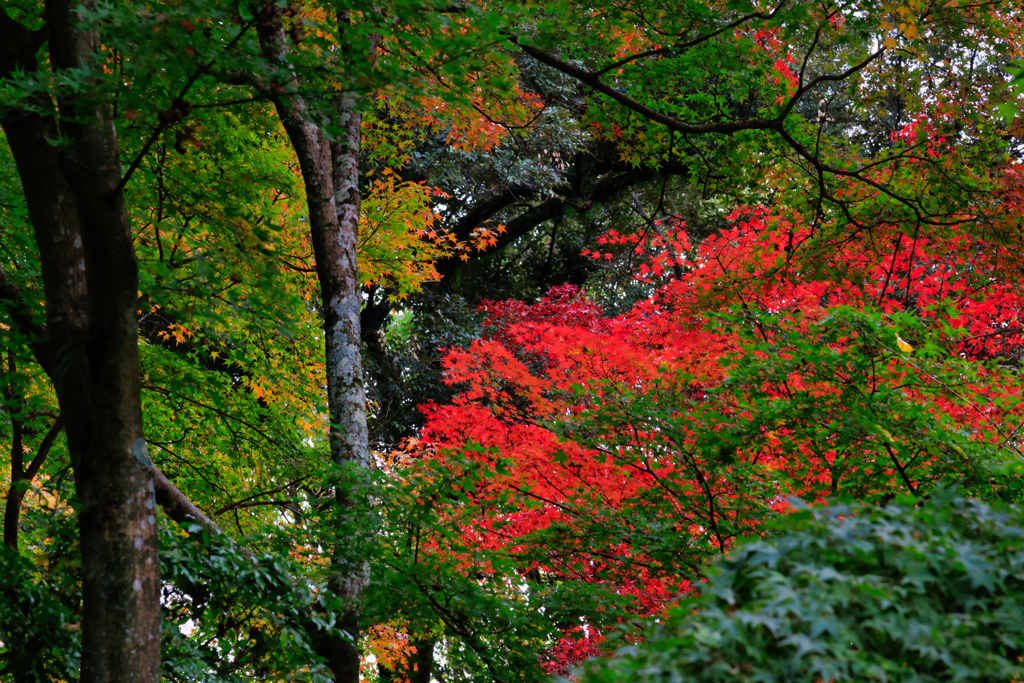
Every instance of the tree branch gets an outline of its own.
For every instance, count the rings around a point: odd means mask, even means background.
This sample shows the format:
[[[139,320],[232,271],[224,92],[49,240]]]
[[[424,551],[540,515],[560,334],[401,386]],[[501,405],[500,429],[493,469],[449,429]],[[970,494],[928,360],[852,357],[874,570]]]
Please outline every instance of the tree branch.
[[[115,193],[123,190],[151,147],[163,132],[176,122],[170,117],[161,118],[157,127],[145,142],[116,187]],[[179,111],[186,115],[191,109],[191,105],[187,105],[184,98],[201,75],[209,71],[215,61],[204,64],[200,64],[191,75],[172,103],[170,109]],[[224,53],[232,50],[249,30],[257,20],[258,13],[256,13],[251,20],[242,26],[236,36],[223,48]]]
[[[58,414],[53,424],[47,432],[39,446],[35,455],[24,473],[24,478],[30,481],[35,477],[45,461],[59,433],[63,430],[64,424],[63,416]]]
[[[6,308],[9,318],[18,332],[29,338],[29,345],[36,360],[47,374],[51,374],[51,360],[49,351],[45,342],[47,334],[45,326],[36,322],[30,312],[31,308],[20,288],[16,285],[5,270],[0,265],[0,309]],[[2,305],[7,302],[7,307]]]
[[[660,123],[671,130],[692,134],[706,134],[711,133],[730,134],[746,130],[773,130],[776,126],[776,120],[762,118],[743,121],[701,124],[688,124],[666,115],[642,104],[600,80],[600,76],[593,72],[587,71],[532,46],[520,44],[516,35],[510,35],[509,40],[524,52],[538,61],[572,77],[600,92],[647,119]]]
[[[612,70],[644,57],[673,52],[681,52],[713,38],[730,29],[735,28],[746,22],[756,19],[771,20],[783,7],[788,0],[781,0],[774,10],[767,14],[760,12],[749,14],[722,26],[718,29],[708,34],[703,34],[696,38],[686,42],[666,48],[660,48],[628,56],[613,63],[596,72],[594,76],[600,76]]]
[[[271,490],[256,493],[244,498],[224,506],[214,513],[215,516],[219,516],[235,508],[245,507],[256,504],[278,504],[289,503],[292,501],[286,501],[254,502],[253,500],[260,497],[282,492],[293,486],[311,478],[312,475],[307,475]]]
[[[225,534],[218,524],[202,511],[163,474],[151,460],[148,466],[153,477],[157,502],[164,510],[171,519],[180,524],[193,521],[199,524],[212,534],[219,535]]]

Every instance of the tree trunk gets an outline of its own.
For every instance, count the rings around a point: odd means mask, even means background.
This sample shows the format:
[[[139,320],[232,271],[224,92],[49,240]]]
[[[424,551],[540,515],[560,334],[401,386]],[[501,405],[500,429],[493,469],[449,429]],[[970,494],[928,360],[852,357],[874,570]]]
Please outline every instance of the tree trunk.
[[[0,120],[17,165],[41,257],[47,319],[45,369],[53,382],[63,414],[80,507],[79,524],[83,587],[82,660],[80,680],[84,683],[115,681],[158,681],[159,675],[160,631],[159,586],[154,491],[142,429],[136,317],[138,273],[131,231],[120,183],[121,169],[117,137],[108,105],[100,94],[58,101],[59,115],[41,115],[27,110],[9,111]],[[45,9],[51,67],[57,70],[82,68],[99,49],[97,35],[78,24],[78,0],[50,0]],[[9,76],[15,68],[38,72],[35,54],[41,40],[0,11],[0,76]],[[53,111],[48,97],[39,95],[36,111]],[[58,148],[48,141],[63,138],[69,143]]]
[[[362,375],[360,312],[362,301],[357,262],[357,245],[361,200],[359,185],[359,157],[361,146],[361,117],[355,98],[345,93],[339,100],[340,127],[345,131],[342,138],[331,143],[332,177],[337,224],[336,234],[322,235],[327,263],[325,268],[319,267],[320,259],[317,254],[318,269],[325,305],[325,324],[327,356],[328,393],[332,424],[338,427],[331,441],[332,459],[338,463],[351,463],[370,468],[366,416],[366,399]]]
[[[370,467],[366,418],[366,401],[362,378],[360,316],[361,295],[356,252],[360,205],[358,160],[361,138],[360,117],[352,97],[343,96],[339,104],[340,126],[346,134],[333,145],[322,128],[308,118],[308,105],[300,95],[272,95],[274,105],[296,153],[306,189],[309,224],[321,293],[329,415],[331,424],[330,443],[332,461],[339,466]],[[339,683],[359,683],[359,656],[357,646],[359,634],[359,598],[369,579],[368,566],[361,561],[348,565],[335,553],[330,589],[344,601],[345,609],[341,626],[352,639],[325,638],[318,648]],[[258,31],[264,54],[272,63],[283,63],[288,51],[280,8],[267,4]],[[343,514],[354,506],[353,492],[339,488],[336,495]],[[339,22],[348,22],[347,12],[339,15]]]
[[[341,140],[331,143],[332,181],[337,222],[337,231],[320,236],[327,266],[321,269],[321,252],[317,253],[318,272],[324,301],[327,385],[332,432],[330,442],[333,463],[343,466],[370,467],[365,391],[363,383],[360,316],[361,298],[357,261],[357,244],[361,198],[359,187],[359,155],[361,144],[361,117],[353,97],[346,94],[339,101],[340,126],[345,131]],[[336,554],[332,559],[335,570],[331,582],[331,589],[342,598],[346,607],[342,619],[342,628],[358,641],[360,626],[358,603],[370,579],[370,566],[363,560],[348,562]],[[341,514],[351,516],[359,507],[361,493],[339,487],[336,493]],[[358,651],[354,651],[341,680],[356,683],[360,680]],[[360,525],[353,519],[348,519],[346,526],[354,530]],[[318,239],[314,237],[315,250]]]

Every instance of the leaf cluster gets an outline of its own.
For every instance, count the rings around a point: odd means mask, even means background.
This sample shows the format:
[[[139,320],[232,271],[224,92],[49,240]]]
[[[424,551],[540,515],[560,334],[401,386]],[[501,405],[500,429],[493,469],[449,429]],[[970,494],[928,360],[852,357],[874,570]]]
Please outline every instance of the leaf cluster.
[[[963,497],[955,489],[939,489],[922,505],[906,499],[879,508],[850,503],[804,509],[784,518],[782,537],[746,543],[718,563],[698,594],[683,601],[660,624],[651,623],[642,643],[624,645],[613,659],[589,665],[583,679],[589,683],[620,681],[878,681],[1015,680],[1024,673],[1020,661],[1024,632],[1024,586],[1017,570],[1024,551],[1024,515],[1018,507],[1002,508]]]

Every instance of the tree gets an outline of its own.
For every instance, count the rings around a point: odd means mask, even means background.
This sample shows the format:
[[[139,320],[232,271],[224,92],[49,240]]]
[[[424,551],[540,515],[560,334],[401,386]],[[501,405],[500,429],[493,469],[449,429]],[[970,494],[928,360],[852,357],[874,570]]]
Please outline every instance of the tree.
[[[500,588],[529,574],[557,533],[541,534],[521,518],[543,519],[549,510],[514,515],[536,495],[574,481],[548,508],[576,501],[578,466],[599,470],[604,461],[590,454],[572,460],[580,445],[635,448],[670,428],[723,456],[722,471],[750,483],[734,463],[744,440],[767,438],[765,455],[781,448],[796,467],[752,481],[773,490],[779,475],[812,499],[848,485],[877,501],[948,478],[973,482],[978,493],[1016,496],[1016,479],[990,470],[998,460],[1016,458],[1010,435],[1018,389],[999,369],[975,365],[961,376],[948,353],[1015,363],[1014,278],[1007,262],[973,261],[969,254],[1015,244],[1016,210],[1003,199],[1016,174],[1004,153],[1012,145],[993,110],[1012,95],[997,67],[1017,50],[1014,9],[994,6],[989,14],[951,6],[813,7],[802,5],[708,7],[698,2],[664,9],[637,5],[634,13],[581,8],[572,38],[524,24],[510,34],[521,43],[523,74],[545,73],[549,93],[575,95],[580,118],[620,163],[590,177],[581,171],[598,145],[573,147],[560,161],[569,167],[562,184],[513,183],[513,173],[482,190],[485,163],[466,158],[467,177],[456,182],[480,192],[479,208],[460,197],[448,224],[492,218],[517,229],[499,238],[499,249],[465,268],[450,260],[438,289],[477,300],[493,291],[535,301],[543,274],[523,266],[551,259],[557,236],[615,266],[654,250],[639,283],[601,287],[596,260],[571,274],[619,313],[673,278],[686,281],[636,309],[637,358],[649,354],[690,365],[691,373],[661,392],[643,392],[656,368],[629,355],[623,340],[581,324],[549,329],[535,320],[514,334],[516,345],[481,343],[448,355],[450,378],[468,380],[469,391],[454,404],[430,408],[422,457],[440,466],[430,475],[455,487],[450,507],[441,487],[423,485],[443,511],[431,520],[405,517],[412,538],[444,537],[439,556],[476,557],[484,546],[505,559],[510,548],[522,553],[519,569],[494,570],[492,597],[514,600]],[[736,393],[741,381],[723,389],[721,411],[692,433],[658,404],[689,405],[715,385],[716,356],[734,351],[743,359],[734,368],[758,390]],[[413,310],[411,341],[452,338],[451,315],[426,315],[435,295]],[[671,168],[696,180],[705,208],[679,225],[683,192],[669,183]],[[415,346],[392,374],[400,387],[421,386],[411,372],[430,363]],[[719,553],[757,524],[745,508],[718,543]],[[581,531],[554,527],[574,539],[605,541],[608,525],[595,522]],[[442,617],[455,639],[488,626]],[[895,388],[924,374],[926,388],[910,401]],[[591,521],[594,495],[572,509],[574,524]],[[583,226],[608,246],[568,241]],[[899,369],[903,343],[926,361]],[[455,540],[437,530],[458,521],[467,536]],[[752,488],[742,500],[764,505],[771,495]],[[622,529],[643,518],[633,508],[620,516]],[[957,300],[958,316],[940,314],[946,297]],[[738,431],[717,435],[709,426],[724,420]],[[978,336],[963,340],[947,329],[967,326]],[[579,408],[582,424],[552,417]],[[518,496],[506,489],[509,481],[531,482]],[[574,393],[571,381],[582,378],[599,383]],[[801,376],[791,401],[786,399],[787,379]],[[988,49],[975,40],[1005,30]],[[599,201],[588,202],[595,180],[603,181]],[[568,544],[563,557],[576,559],[587,553]],[[631,437],[640,417],[652,431]],[[441,603],[456,591],[437,582]],[[501,527],[481,533],[481,515]],[[681,338],[702,353],[680,354]],[[449,330],[430,330],[430,319],[442,319]],[[531,596],[546,589],[532,574]],[[764,207],[770,217],[744,224]],[[394,333],[407,335],[405,312]],[[544,102],[564,106],[567,98],[550,96]],[[986,407],[987,396],[999,396],[1000,406]],[[860,311],[832,309],[841,300]],[[441,176],[454,177],[448,156]],[[719,340],[714,325],[733,329]],[[1000,58],[971,61],[983,52]]]
[[[299,273],[310,269],[273,255],[274,222],[290,213],[278,203],[290,194],[305,194],[324,303],[330,424],[336,462],[368,465],[359,359],[357,241],[361,125],[355,89],[361,73],[392,72],[403,67],[373,63],[378,34],[347,32],[350,10],[326,15],[336,35],[317,34],[322,11],[261,2],[237,7],[185,3],[155,10],[141,3],[117,10],[104,5],[17,8],[2,18],[10,38],[5,67],[5,119],[40,250],[50,321],[45,329],[33,319],[32,268],[3,279],[3,297],[16,328],[8,340],[9,374],[4,391],[11,417],[12,455],[6,540],[16,546],[24,491],[37,475],[62,421],[66,424],[79,492],[85,504],[82,532],[119,543],[141,523],[142,555],[83,544],[91,559],[85,562],[85,678],[121,677],[110,662],[135,675],[155,677],[159,654],[153,494],[174,520],[195,519],[216,535],[220,527],[151,463],[141,431],[140,384],[151,394],[151,437],[181,481],[198,480],[198,499],[234,513],[239,532],[245,531],[237,512],[266,504],[259,495],[234,494],[252,483],[249,477],[218,464],[216,478],[202,476],[188,458],[230,440],[286,452],[293,464],[308,457],[302,439],[282,426],[311,391],[274,396],[285,383],[258,374],[282,369],[309,380],[311,365],[270,360],[285,349],[251,339],[246,324],[271,318],[290,334],[297,318],[295,282],[282,283],[275,260]],[[449,254],[439,239],[419,239],[433,218],[419,189],[386,174],[371,186],[373,237],[364,243],[372,279],[395,285],[400,292],[433,275],[420,253]],[[267,120],[258,113],[233,126],[228,114],[204,111],[252,104],[272,99],[298,150],[333,148],[333,158],[299,154],[305,188],[267,168],[280,146],[261,158],[247,149],[246,132],[266,132]],[[24,422],[23,379],[15,373],[26,339],[57,389],[62,415],[32,461],[23,461]],[[107,425],[103,410],[119,411],[135,402],[128,462],[115,466],[97,493],[78,441],[92,442],[89,425]],[[94,594],[98,575],[118,576],[121,591],[146,566],[145,594],[100,595],[102,606],[127,606],[128,614],[105,621]],[[122,500],[137,483],[143,495],[127,508],[144,516],[133,528],[125,517],[103,520],[98,533],[87,524],[110,496]],[[347,640],[328,628],[320,636],[348,652],[332,664],[338,677],[358,677],[353,625]],[[256,177],[269,185],[250,192],[209,191],[210,180],[225,181],[225,161],[245,169],[230,175],[238,185]],[[326,74],[317,71],[322,50],[362,51],[363,58],[344,57]],[[307,20],[315,31],[297,73],[283,59],[304,40]],[[61,173],[73,173],[79,207],[61,208]],[[86,228],[63,225],[65,210],[76,220],[98,220],[108,232],[78,235]],[[146,649],[134,644],[132,606],[147,618]],[[319,111],[304,104],[311,91],[340,85],[351,90],[343,98],[313,96]],[[65,390],[69,367],[108,393],[92,395],[85,384]],[[343,117],[342,138],[314,119],[320,110]],[[215,425],[196,440],[195,426],[177,420],[216,414]],[[351,579],[350,603],[358,596],[362,562],[355,572],[336,576],[335,589]],[[62,348],[64,329],[53,322],[81,327],[71,350]],[[381,262],[388,245],[402,247],[412,258]],[[136,247],[148,260],[140,303]],[[34,52],[44,44],[54,49],[49,63],[36,64]],[[34,262],[30,247],[14,257],[15,270]],[[47,241],[69,240],[69,254],[59,255]],[[123,165],[116,142],[123,136],[131,153]],[[304,473],[275,490],[292,490],[311,475]],[[85,366],[76,365],[83,349],[100,355]],[[249,278],[269,277],[263,288],[244,285]],[[284,507],[301,519],[302,506],[285,500]],[[194,164],[179,158],[209,147]],[[68,401],[82,401],[80,416],[64,406]],[[417,19],[423,7],[397,8]],[[143,234],[133,234],[130,217],[139,219]],[[73,268],[71,281],[60,280],[63,266]],[[39,211],[58,211],[42,226]],[[62,107],[61,119],[50,115],[54,100]],[[93,205],[110,201],[105,218]],[[90,123],[93,110],[101,114],[99,129]],[[410,49],[396,33],[393,48]],[[93,454],[105,467],[119,461]],[[242,324],[223,318],[243,311]],[[351,25],[374,29],[367,17]],[[422,42],[408,53],[414,58],[425,50]],[[296,243],[287,234],[282,242],[292,252]],[[145,351],[140,365],[138,342],[141,331]],[[152,183],[135,190],[132,177]],[[338,489],[342,502],[358,494]],[[79,43],[56,44],[70,35]],[[120,337],[107,334],[116,322]],[[195,396],[201,385],[211,396]],[[347,80],[337,77],[347,63]]]
[[[796,244],[793,248],[830,250],[836,239],[915,240],[915,236],[969,232],[1010,236],[990,192],[1000,191],[1008,141],[998,110],[1013,95],[999,68],[1018,50],[1013,8],[998,5],[982,12],[952,6],[908,5],[878,6],[779,4],[767,8],[741,3],[712,8],[703,3],[679,3],[670,11],[638,3],[630,12],[564,7],[554,25],[523,23],[510,32],[524,41],[516,59],[525,88],[539,97],[546,107],[525,131],[511,127],[511,142],[486,154],[464,154],[434,142],[421,146],[407,173],[437,184],[451,197],[441,223],[461,235],[488,220],[506,226],[493,249],[464,263],[455,256],[438,265],[445,277],[432,289],[428,310],[468,294],[470,308],[483,298],[535,300],[563,282],[587,287],[607,310],[621,312],[652,292],[622,273],[579,257],[605,229],[652,231],[656,221],[682,215],[695,241],[722,228],[734,206],[781,203],[815,219],[819,238]],[[403,356],[403,363],[422,372],[400,372],[375,345],[391,304],[364,310],[364,340],[382,368],[381,405],[396,405],[398,388],[431,387],[440,362],[430,347]],[[381,424],[389,442],[419,423],[412,410],[396,413],[397,425]]]
[[[393,30],[386,34],[366,34],[366,25],[379,24],[372,17],[386,13],[384,6],[366,7],[355,17],[350,9],[336,11],[338,50],[343,53],[338,66],[347,71],[346,91],[332,99],[324,122],[317,122],[317,113],[299,90],[310,86],[294,78],[283,83],[263,83],[256,79],[256,89],[267,94],[275,107],[298,158],[306,191],[309,225],[319,284],[326,354],[325,370],[331,431],[331,456],[335,466],[370,470],[371,464],[366,419],[366,396],[363,386],[360,316],[362,301],[357,255],[361,217],[360,154],[363,135],[362,114],[352,72],[359,74],[377,61],[381,40],[388,40],[400,49],[406,35]],[[359,605],[371,571],[367,560],[356,551],[337,549],[333,558],[335,572],[328,585],[347,605],[344,626],[348,638],[324,642],[320,650],[339,681],[359,682]],[[284,65],[289,51],[281,8],[266,3],[258,29],[263,54],[269,63]],[[359,537],[370,533],[359,517],[366,508],[368,494],[357,485],[339,484],[336,488],[337,501],[345,516],[343,537],[359,545]],[[430,37],[431,23],[418,17],[413,34],[421,40]],[[450,9],[417,6],[412,12],[417,15],[433,10],[444,16]],[[450,31],[442,31],[449,52],[455,45]],[[292,41],[296,49],[301,41],[294,33],[295,11],[291,9],[293,26]],[[428,54],[421,57],[434,62],[451,59]],[[386,9],[403,13],[409,9],[399,5]]]
[[[2,125],[17,165],[40,254],[46,302],[46,328],[42,328],[28,308],[15,309],[14,315],[32,340],[36,360],[52,379],[60,404],[75,475],[76,493],[82,507],[79,516],[83,575],[83,640],[82,681],[157,680],[159,669],[160,615],[154,487],[142,424],[137,339],[137,265],[123,187],[118,141],[108,100],[103,96],[81,98],[66,90],[55,99],[34,83],[47,83],[36,53],[45,42],[53,71],[91,90],[98,82],[94,59],[101,46],[95,28],[81,21],[79,10],[70,3],[47,3],[45,25],[22,25],[5,10],[0,13],[0,33],[3,44],[2,78],[28,81],[28,95],[19,107],[4,106]],[[5,297],[19,303],[20,293],[2,272]],[[95,9],[93,4],[85,3],[86,13]]]
[[[42,24],[34,33],[4,13],[8,49],[4,72],[10,96],[5,103],[5,130],[20,174],[41,258],[48,320],[45,330],[32,319],[28,303],[17,285],[5,275],[5,298],[10,300],[19,333],[33,340],[36,360],[47,372],[55,386],[67,432],[79,499],[83,558],[83,678],[102,680],[136,677],[153,680],[159,672],[160,632],[154,484],[161,489],[157,498],[178,519],[190,515],[217,528],[151,464],[141,426],[137,256],[124,193],[131,176],[141,168],[152,145],[193,111],[185,97],[201,76],[247,58],[235,51],[255,22],[209,22],[202,41],[193,39],[200,20],[194,7],[174,7],[180,18],[166,31],[166,14],[152,14],[144,6],[133,24],[104,6],[53,5],[37,18],[31,8],[19,17],[29,25]],[[180,87],[167,109],[149,112],[156,121],[123,175],[109,94],[110,74],[133,71],[138,79],[119,103],[129,126],[142,116],[133,103],[162,97],[168,70],[146,71],[163,49],[177,48],[197,62],[172,72],[172,87]],[[184,228],[170,255],[170,267],[156,270],[157,291],[147,291],[160,321],[149,333],[175,351],[205,351],[211,368],[237,376],[237,365],[218,361],[222,351],[183,343],[191,331],[159,304],[169,303],[159,290],[160,280],[197,257],[195,253],[174,264]],[[51,115],[50,79],[34,55],[48,37],[54,76],[65,88],[56,89],[60,118]],[[161,267],[166,264],[160,233],[168,197],[160,162],[155,227]],[[32,480],[34,462],[22,473],[20,425],[15,417],[11,477]],[[125,67],[124,55],[152,28],[159,37]],[[195,124],[177,129],[174,148],[181,155],[195,139]],[[16,539],[17,485],[11,488],[9,538]],[[100,22],[117,24],[122,32],[100,35]],[[209,25],[228,35],[223,42],[211,38]],[[176,399],[185,395],[163,387],[150,387]],[[249,382],[252,393],[263,393],[255,382]],[[233,418],[256,432],[245,418]],[[242,227],[230,209],[227,218]]]
[[[937,484],[955,482],[981,496],[1019,496],[1018,454],[1011,434],[1021,408],[1019,383],[991,360],[1017,357],[1015,314],[1019,284],[1004,260],[1009,252],[962,238],[874,252],[855,243],[833,256],[830,271],[843,279],[807,279],[806,266],[783,249],[790,239],[806,239],[806,229],[753,211],[733,229],[690,248],[681,226],[666,226],[645,245],[639,235],[608,235],[603,248],[654,249],[653,259],[636,271],[646,280],[672,271],[665,265],[684,253],[686,270],[624,316],[608,319],[574,287],[557,288],[539,303],[485,302],[485,338],[446,353],[447,380],[463,388],[452,404],[427,406],[427,423],[412,453],[423,462],[422,478],[406,473],[414,499],[427,502],[428,512],[399,521],[416,540],[412,551],[393,549],[395,572],[412,575],[445,561],[486,567],[487,591],[526,610],[545,605],[538,629],[562,630],[546,647],[552,672],[599,651],[606,630],[632,615],[657,614],[704,579],[706,566],[787,509],[786,497],[794,494],[814,503],[837,494],[884,504],[899,495],[927,496]],[[448,604],[453,587],[437,580],[418,585],[428,601]],[[520,607],[503,589],[511,581],[523,582]],[[459,637],[485,625],[458,624],[445,620]],[[585,635],[563,611],[567,606],[587,627]]]

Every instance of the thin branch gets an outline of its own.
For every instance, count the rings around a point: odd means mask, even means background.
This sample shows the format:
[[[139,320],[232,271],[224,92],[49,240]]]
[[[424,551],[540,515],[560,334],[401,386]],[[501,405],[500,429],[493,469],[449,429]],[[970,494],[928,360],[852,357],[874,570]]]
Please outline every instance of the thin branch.
[[[115,194],[123,191],[131,177],[138,168],[151,147],[163,132],[175,122],[168,117],[161,120],[132,162],[114,191]],[[173,101],[170,108],[181,112],[184,108],[184,98],[201,75],[207,73],[216,61],[212,60],[208,63],[199,65],[188,79],[178,95]],[[224,48],[224,53],[232,50],[255,23],[259,13],[254,13],[253,18],[240,28],[238,33]]]
[[[604,94],[631,110],[651,120],[662,124],[670,129],[685,133],[695,134],[718,133],[729,134],[746,130],[774,130],[777,126],[776,120],[770,119],[753,119],[746,121],[702,124],[698,125],[685,123],[648,107],[601,81],[597,74],[585,70],[529,45],[524,45],[518,42],[518,37],[513,34],[508,37],[510,41],[531,57],[568,75]]]
[[[880,307],[883,302],[885,294],[893,272],[901,244],[903,233],[900,233],[897,238],[890,266],[886,273],[886,276],[879,297],[877,305]]]
[[[600,76],[610,71],[641,58],[671,52],[681,52],[713,38],[730,29],[754,19],[771,20],[782,8],[788,0],[781,0],[774,10],[767,14],[760,12],[746,15],[708,34],[704,34],[692,40],[666,48],[661,48],[640,53],[623,58],[596,72],[595,76]]]
[[[193,104],[192,109],[218,108],[238,105],[251,104],[266,101],[270,98],[269,94],[261,94],[242,98],[218,102],[199,104]]]
[[[824,74],[817,77],[807,84],[799,88],[794,94],[780,116],[779,120],[787,116],[800,98],[819,84],[823,82],[835,82],[844,80],[867,67],[876,59],[884,53],[885,49],[883,46],[865,59],[839,74]]]
[[[141,389],[154,391],[167,396],[173,396],[199,407],[210,411],[228,420],[236,422],[245,426],[264,437],[269,442],[279,446],[278,442],[258,427],[245,420],[241,419],[213,406],[196,400],[182,394],[166,388],[153,385],[141,385]]]
[[[295,513],[293,501],[289,500],[278,500],[259,501],[251,501],[243,503],[232,504],[222,511],[214,512],[215,516],[219,516],[224,512],[235,511],[248,508],[262,506],[276,506],[283,507]]]
[[[917,496],[920,494],[909,478],[904,467],[900,464],[896,455],[889,444],[885,442],[884,447],[891,459],[895,468],[900,475],[904,483],[913,495]]]
[[[62,415],[58,415],[53,424],[44,437],[37,450],[36,454],[25,471],[24,478],[30,481],[35,477],[45,461],[57,437],[64,427],[64,420]]]
[[[219,516],[237,507],[247,507],[246,503],[253,501],[256,498],[282,492],[312,477],[312,475],[308,475],[292,481],[277,488],[266,491],[256,493],[232,503],[226,505],[214,513],[215,516]]]

